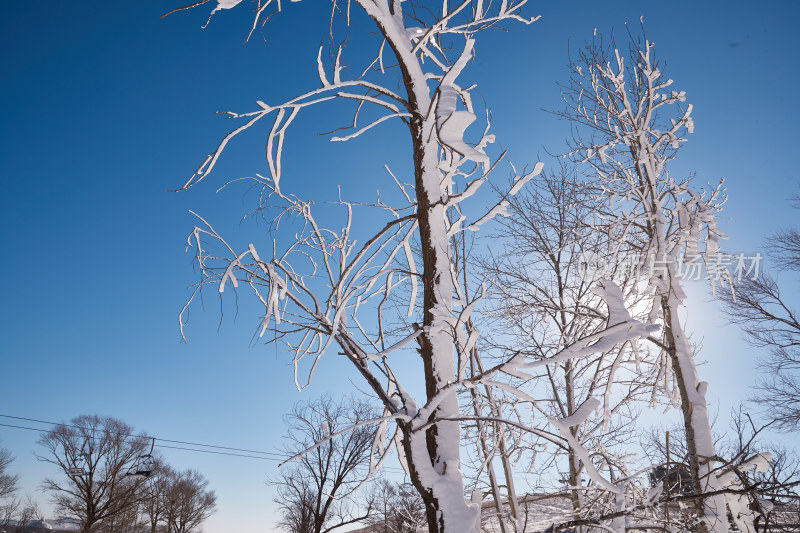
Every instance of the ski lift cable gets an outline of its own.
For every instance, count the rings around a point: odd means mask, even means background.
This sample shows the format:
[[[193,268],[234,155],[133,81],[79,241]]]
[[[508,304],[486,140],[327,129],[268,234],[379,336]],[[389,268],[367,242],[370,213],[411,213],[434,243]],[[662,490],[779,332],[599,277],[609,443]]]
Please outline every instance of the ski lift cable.
[[[197,446],[253,454],[271,455],[278,459],[284,459],[288,457],[275,452],[271,452],[214,445],[185,441],[175,440],[155,437],[159,442],[163,442],[175,444],[181,444],[191,446]],[[79,429],[83,429],[75,425],[15,416],[12,415],[0,414],[0,417],[39,423],[57,426],[68,427]],[[123,437],[139,437],[136,435],[124,434]],[[157,447],[165,447],[159,443]],[[34,428],[22,428],[25,429],[36,429]],[[93,432],[96,430],[90,430]]]
[[[284,458],[266,457],[262,456],[248,455],[193,448],[165,445],[159,444],[155,444],[155,448],[161,448],[181,450],[220,455],[266,460],[275,461],[282,461],[289,458],[288,456]],[[5,427],[28,430],[41,433],[48,430],[38,428],[1,423],[0,426]],[[55,424],[63,426],[66,424]],[[258,452],[262,454],[267,452]]]
[[[196,448],[188,448],[180,446],[169,446],[165,444],[155,444],[155,448],[166,448],[172,450],[182,450],[191,452],[206,453],[217,455],[226,455],[232,457],[242,457],[246,459],[259,459],[263,461],[270,461],[283,462],[290,458],[289,456],[281,457],[266,457],[255,455],[248,455],[237,453],[220,452],[212,450],[199,450]],[[35,428],[24,426],[19,426],[11,424],[6,424],[0,423],[0,426],[5,427],[19,429],[25,429],[40,433],[45,430],[41,428]],[[403,472],[402,469],[384,466],[381,468],[389,472]],[[75,427],[68,424],[59,424],[52,422],[46,422],[42,421],[43,424],[49,424],[59,426]],[[1,416],[7,416],[10,418],[22,418],[20,417],[12,417],[8,415],[0,415]],[[274,453],[272,452],[257,452],[260,453]],[[160,440],[157,436],[154,440]],[[208,445],[201,445],[199,446],[210,446]],[[236,448],[230,448],[235,450]]]

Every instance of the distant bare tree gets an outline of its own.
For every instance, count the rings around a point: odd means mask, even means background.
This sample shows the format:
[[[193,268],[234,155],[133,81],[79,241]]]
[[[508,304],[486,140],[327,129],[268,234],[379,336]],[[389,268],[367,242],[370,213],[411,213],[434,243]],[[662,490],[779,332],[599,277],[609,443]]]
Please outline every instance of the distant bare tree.
[[[99,523],[96,529],[97,533],[140,533],[143,529],[145,525],[140,519],[141,515],[140,512],[141,500],[137,500],[134,505],[126,505],[124,509],[118,512],[114,513],[107,519]]]
[[[4,498],[12,494],[16,491],[18,479],[18,475],[13,475],[8,472],[8,468],[14,458],[9,451],[3,448],[0,448],[0,498]]]
[[[20,500],[17,498],[9,498],[0,505],[0,531],[9,531],[12,521],[18,510],[20,505]]]
[[[12,497],[17,488],[18,475],[9,473],[9,466],[14,458],[8,450],[0,447],[0,528],[5,527],[10,521],[12,516],[16,511],[19,505],[19,501]]]
[[[24,533],[27,526],[34,520],[43,520],[43,516],[36,502],[28,495],[25,501],[18,498],[14,498],[5,503],[0,510],[0,532],[13,533]]]
[[[174,473],[166,478],[167,482],[166,498],[164,512],[167,533],[195,533],[201,524],[216,510],[216,496],[213,490],[208,489],[209,481],[199,472],[195,470],[187,470],[182,472]]]
[[[775,261],[779,268],[786,270],[791,270],[796,272],[800,271],[800,231],[794,227],[777,230],[767,241],[768,247],[770,257]],[[794,207],[800,210],[800,194],[796,194],[791,199]]]
[[[346,525],[360,522],[369,516],[372,505],[368,500],[364,513],[355,513],[353,503],[347,499],[368,473],[371,459],[371,451],[375,434],[375,425],[359,425],[375,416],[368,405],[346,401],[335,402],[330,396],[324,396],[320,400],[296,407],[288,418],[290,444],[287,451],[294,454],[318,444],[316,448],[284,466],[279,479],[270,483],[277,486],[278,492],[275,501],[279,506],[281,513],[280,528],[295,533],[325,533]],[[331,438],[338,431],[352,426],[352,430]]]
[[[404,483],[393,483],[387,480],[380,480],[377,485],[373,494],[375,502],[375,511],[368,521],[372,526],[372,530],[376,533],[413,533],[426,530],[426,520],[424,503],[411,484]]]
[[[790,298],[783,294],[776,279],[767,272],[755,272],[736,281],[735,291],[720,291],[719,295],[725,304],[724,310],[730,321],[741,326],[749,342],[755,347],[768,349],[769,354],[766,360],[765,376],[758,384],[755,399],[768,413],[769,417],[777,421],[777,428],[788,431],[800,430],[800,316],[790,303]],[[795,228],[777,230],[766,242],[768,255],[781,270],[800,273],[800,232]],[[800,196],[794,197],[795,207],[800,208]]]
[[[172,482],[176,476],[176,472],[159,457],[156,457],[153,467],[153,475],[151,480],[143,486],[142,497],[142,503],[141,507],[144,521],[144,531],[151,533],[157,533],[159,526],[167,520],[169,493]]]
[[[5,523],[0,523],[0,528],[2,528],[8,533],[26,533],[29,531],[28,526],[33,522],[37,520],[43,521],[44,517],[37,503],[28,495],[24,501],[17,499],[13,499],[13,511],[6,518]]]
[[[278,494],[275,500],[278,504],[281,512],[281,517],[278,528],[291,532],[308,533],[314,531],[314,505],[315,499],[309,479],[290,473],[285,473],[282,477]]]
[[[149,439],[145,434],[134,435],[134,429],[116,418],[83,415],[72,419],[70,424],[59,425],[51,431],[42,435],[38,442],[47,452],[42,455],[36,455],[38,459],[56,466],[62,475],[58,478],[48,478],[43,483],[43,489],[51,494],[57,512],[63,517],[77,524],[81,533],[93,533],[102,522],[126,511],[137,503],[143,481],[127,475],[149,448]]]

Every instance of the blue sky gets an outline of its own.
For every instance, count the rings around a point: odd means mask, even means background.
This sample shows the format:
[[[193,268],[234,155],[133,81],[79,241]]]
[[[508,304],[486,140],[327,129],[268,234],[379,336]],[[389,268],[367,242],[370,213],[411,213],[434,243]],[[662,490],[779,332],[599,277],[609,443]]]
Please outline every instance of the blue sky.
[[[282,416],[294,402],[330,391],[348,391],[349,372],[326,363],[311,389],[301,394],[294,389],[289,366],[274,347],[252,342],[255,314],[226,305],[221,327],[217,300],[206,300],[206,312],[193,311],[188,344],[180,343],[177,315],[196,276],[183,244],[193,224],[188,208],[210,218],[237,241],[245,242],[255,227],[238,221],[248,204],[242,188],[213,193],[226,180],[263,170],[263,137],[255,133],[234,144],[210,181],[182,194],[165,192],[182,184],[229,126],[214,112],[250,110],[255,100],[278,101],[317,84],[315,58],[327,30],[327,2],[286,3],[286,12],[266,25],[267,42],[258,37],[243,45],[250,21],[247,9],[220,13],[204,31],[205,7],[159,19],[159,15],[181,3],[164,0],[117,2],[92,0],[81,2],[9,2],[0,18],[0,37],[4,58],[0,88],[3,116],[0,126],[0,229],[4,294],[0,308],[1,414],[60,421],[91,412],[115,416],[158,437],[269,451],[281,446]],[[567,47],[591,38],[592,30],[622,32],[626,21],[637,25],[641,15],[671,78],[693,104],[696,129],[671,171],[680,177],[696,171],[698,182],[726,179],[730,198],[720,226],[730,235],[729,250],[751,252],[770,231],[798,220],[787,199],[800,182],[794,163],[798,114],[794,89],[798,84],[795,23],[800,12],[797,2],[652,2],[578,0],[570,2],[532,2],[527,13],[543,15],[536,24],[489,34],[477,42],[478,56],[467,72],[492,110],[494,134],[515,163],[532,164],[546,152],[562,152],[569,127],[541,110],[560,108],[556,82],[567,80]],[[401,161],[408,148],[379,141],[386,130],[349,146],[333,145],[317,135],[328,124],[308,114],[290,135],[284,182],[300,191],[332,195],[341,181],[346,192],[374,191],[383,162]],[[206,533],[220,533],[240,527],[266,531],[273,520],[271,495],[263,480],[277,471],[275,462],[163,450],[177,468],[200,468],[217,491],[220,511],[207,523]],[[707,364],[702,370],[724,414],[753,382],[756,356],[715,313],[713,306],[704,304],[688,326],[702,337]],[[24,488],[45,502],[37,487],[49,470],[32,457],[37,433],[0,427],[0,444],[13,450]],[[698,301],[706,298],[700,286],[692,291]]]

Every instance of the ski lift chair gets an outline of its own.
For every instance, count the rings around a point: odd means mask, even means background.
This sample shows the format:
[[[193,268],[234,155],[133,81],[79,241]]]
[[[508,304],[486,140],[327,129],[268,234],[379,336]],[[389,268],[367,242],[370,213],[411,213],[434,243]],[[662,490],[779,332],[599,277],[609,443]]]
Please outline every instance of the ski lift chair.
[[[139,456],[126,474],[127,477],[137,480],[140,479],[146,479],[150,477],[154,471],[155,461],[152,455],[155,439],[153,437],[150,450],[147,454]]]

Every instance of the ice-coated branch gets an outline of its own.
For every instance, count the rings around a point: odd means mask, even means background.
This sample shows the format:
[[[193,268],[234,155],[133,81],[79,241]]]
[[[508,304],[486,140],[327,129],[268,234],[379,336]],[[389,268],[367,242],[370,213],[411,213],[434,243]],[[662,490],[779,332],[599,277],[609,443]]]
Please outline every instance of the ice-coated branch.
[[[569,428],[582,424],[587,419],[593,410],[600,406],[600,402],[594,398],[588,398],[571,416],[561,419],[554,417],[548,417],[548,422],[557,428],[560,434],[567,442],[569,446],[579,458],[590,478],[601,487],[613,493],[618,494],[622,492],[621,488],[613,484],[600,474],[592,462],[588,450],[575,437]]]
[[[656,325],[649,325],[632,318],[623,304],[620,288],[612,280],[602,280],[596,284],[595,293],[602,297],[609,309],[609,316],[608,323],[605,329],[582,338],[552,356],[534,361],[524,361],[517,357],[508,365],[516,370],[528,370],[554,363],[584,357],[593,353],[606,352],[616,345],[621,345],[629,341],[646,338],[660,327]]]
[[[352,424],[341,430],[331,433],[319,440],[309,447],[299,452],[280,463],[279,466],[282,466],[287,463],[298,459],[322,446],[338,436],[342,435],[364,426],[378,424],[391,420],[401,420],[409,418],[404,414],[393,414],[395,415],[386,416],[360,421],[356,424]]]

